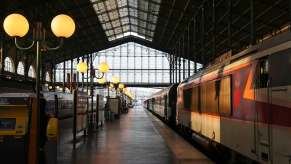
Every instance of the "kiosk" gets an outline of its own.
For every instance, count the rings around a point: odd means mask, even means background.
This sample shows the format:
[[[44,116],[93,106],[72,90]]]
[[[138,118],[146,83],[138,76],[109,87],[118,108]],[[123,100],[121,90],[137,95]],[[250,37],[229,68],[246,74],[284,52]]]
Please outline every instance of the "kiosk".
[[[1,164],[28,164],[47,163],[45,157],[45,150],[44,148],[48,138],[55,138],[57,124],[55,120],[50,121],[52,125],[48,126],[48,119],[45,113],[45,101],[42,97],[41,102],[40,118],[38,118],[36,100],[35,94],[13,93],[8,93],[6,94],[0,94],[0,144]],[[38,119],[40,120],[38,125]],[[40,128],[38,131],[38,126]]]

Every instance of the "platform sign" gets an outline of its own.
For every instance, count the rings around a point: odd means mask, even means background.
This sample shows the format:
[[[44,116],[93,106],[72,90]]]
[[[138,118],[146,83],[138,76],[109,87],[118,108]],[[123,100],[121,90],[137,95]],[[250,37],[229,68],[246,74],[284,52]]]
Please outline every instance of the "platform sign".
[[[87,115],[88,95],[84,92],[78,91],[76,97],[76,131],[79,132],[86,130],[87,126]]]

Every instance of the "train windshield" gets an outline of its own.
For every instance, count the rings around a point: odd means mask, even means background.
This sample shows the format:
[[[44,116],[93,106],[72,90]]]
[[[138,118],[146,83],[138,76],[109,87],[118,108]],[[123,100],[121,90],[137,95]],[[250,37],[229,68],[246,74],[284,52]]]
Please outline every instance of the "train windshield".
[[[269,65],[270,71],[271,81],[270,85],[273,87],[286,86],[291,85],[291,78],[290,74],[291,68],[291,50],[289,49],[284,51],[283,51],[273,54],[270,56],[269,57]]]

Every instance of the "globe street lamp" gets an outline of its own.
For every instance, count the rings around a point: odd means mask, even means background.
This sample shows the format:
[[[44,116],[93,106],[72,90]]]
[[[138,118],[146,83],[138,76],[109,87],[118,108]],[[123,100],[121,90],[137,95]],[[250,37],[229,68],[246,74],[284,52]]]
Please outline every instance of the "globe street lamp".
[[[117,92],[118,86],[120,82],[120,81],[119,77],[115,76],[112,76],[111,83],[112,81],[113,88],[115,88],[116,94],[117,97]]]
[[[105,62],[101,62],[98,66],[98,71],[101,72],[101,75],[99,76],[96,75],[94,70],[95,70],[92,66],[91,68],[91,77],[99,79],[101,79],[105,76],[103,75],[109,71],[109,65]],[[77,70],[78,72],[83,74],[87,72],[88,68],[88,67],[87,63],[86,63],[82,61],[80,62],[79,62],[77,66]]]
[[[90,70],[91,68],[90,76],[92,79],[92,81],[94,77],[95,78],[98,80],[104,78],[105,72],[106,74],[109,70],[109,65],[105,62],[101,62],[98,66],[98,71],[101,72],[101,75],[97,76],[95,73],[95,70],[92,64],[91,65]],[[83,89],[84,81],[84,72],[85,74],[88,70],[88,66],[87,63],[86,63],[82,61],[77,64],[77,71],[82,74],[82,87]]]
[[[24,36],[28,33],[29,29],[29,23],[27,19],[22,15],[17,13],[14,13],[7,16],[4,20],[3,24],[4,30],[9,36],[14,38],[14,42],[16,47],[21,50],[27,50],[32,48],[36,45],[36,93],[37,115],[37,119],[38,117],[37,123],[38,125],[37,129],[37,133],[41,132],[40,131],[40,78],[41,56],[41,50],[49,51],[50,50],[56,50],[60,48],[63,42],[63,38],[68,38],[72,36],[75,31],[75,23],[73,19],[68,15],[62,14],[55,16],[51,22],[51,29],[54,35],[59,38],[59,45],[55,47],[49,47],[46,42],[46,31],[41,22],[37,22],[33,28],[33,33],[32,42],[29,46],[25,47],[20,46],[17,39]],[[37,144],[38,152],[40,149],[40,144],[38,139]]]
[[[125,87],[126,86],[122,83],[119,83],[118,87],[121,93],[122,93],[122,92]]]
[[[101,85],[104,85],[106,82],[106,80],[103,76],[103,78],[97,79],[97,83]]]

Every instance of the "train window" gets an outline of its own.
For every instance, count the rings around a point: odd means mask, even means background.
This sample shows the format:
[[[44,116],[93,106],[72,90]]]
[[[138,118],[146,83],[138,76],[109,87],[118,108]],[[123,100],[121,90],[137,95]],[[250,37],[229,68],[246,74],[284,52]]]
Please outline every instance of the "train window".
[[[192,98],[192,110],[196,112],[200,112],[199,105],[200,101],[199,90],[199,86],[197,86],[193,88],[193,90],[192,95],[193,93]]]
[[[287,50],[273,54],[269,57],[269,64],[271,81],[270,85],[273,87],[284,86],[291,85],[291,78],[290,74],[291,66],[291,49],[289,49]]]
[[[230,76],[223,78],[220,82],[220,87],[218,91],[219,97],[219,111],[221,115],[228,116],[231,114],[231,77]]]
[[[259,63],[259,74],[258,79],[259,77],[258,81],[259,80],[257,84],[260,85],[257,87],[262,88],[266,88],[268,84],[269,78],[269,63],[267,59],[262,59]]]
[[[192,92],[192,88],[188,89],[185,89],[183,92],[184,105],[184,109],[187,110],[191,110],[191,106]]]
[[[218,97],[216,96],[215,83],[215,82],[211,81],[213,82],[208,82],[202,85],[201,88],[201,108],[202,112],[213,114],[217,114],[218,112]]]

